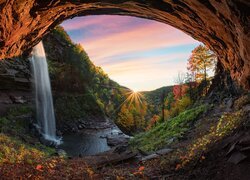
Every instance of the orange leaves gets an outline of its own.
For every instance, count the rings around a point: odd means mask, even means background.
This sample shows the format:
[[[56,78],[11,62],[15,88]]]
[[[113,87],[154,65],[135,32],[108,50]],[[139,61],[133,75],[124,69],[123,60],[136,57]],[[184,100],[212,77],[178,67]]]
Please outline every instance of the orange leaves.
[[[161,118],[157,115],[153,115],[153,116],[150,121],[147,127],[146,126],[146,130],[147,130],[151,129],[155,124],[156,126],[156,124],[160,119]]]
[[[36,170],[41,171],[43,171],[43,166],[41,165],[37,165],[36,168]]]
[[[87,172],[90,177],[92,177],[94,175],[94,171],[90,168],[87,168]]]
[[[145,168],[144,166],[141,166],[137,169],[139,170],[135,172],[132,174],[136,176],[137,175],[143,175],[143,170],[144,172]]]
[[[42,164],[38,164],[35,169],[38,171],[47,173],[50,172],[48,173],[53,173],[55,170],[55,168],[59,162],[60,160],[62,163],[62,160],[58,159],[59,160],[55,159],[50,159],[52,160],[39,162]]]
[[[120,176],[116,176],[116,180],[125,180],[125,178]]]
[[[180,169],[181,168],[181,164],[177,164],[175,169],[176,171]]]
[[[198,45],[192,52],[192,54],[188,60],[188,65],[187,69],[196,75],[195,76],[196,80],[200,81],[207,78],[207,72],[210,70],[214,70],[216,62],[217,59],[215,54],[207,47],[202,45]]]
[[[188,85],[175,85],[173,88],[174,99],[177,100],[181,99],[187,92],[188,90]]]
[[[140,166],[139,169],[139,171],[144,171],[145,167],[144,166]]]

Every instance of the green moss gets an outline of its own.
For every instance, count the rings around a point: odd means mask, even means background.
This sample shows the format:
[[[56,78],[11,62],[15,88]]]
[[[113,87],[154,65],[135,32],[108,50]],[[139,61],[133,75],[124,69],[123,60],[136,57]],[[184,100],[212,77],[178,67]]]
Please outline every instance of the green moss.
[[[0,164],[3,163],[8,162],[12,163],[23,162],[31,163],[40,159],[48,157],[55,153],[54,149],[47,147],[39,143],[36,138],[32,137],[28,132],[30,120],[25,117],[21,117],[24,115],[31,114],[33,110],[30,106],[24,105],[19,105],[9,109],[5,117],[1,117],[0,120]],[[21,140],[21,139],[25,138],[28,142],[32,142],[32,144],[28,144],[28,143]]]
[[[19,105],[21,106],[17,106],[9,109],[7,114],[7,118],[11,119],[16,117],[19,116],[26,114],[32,113],[32,108],[30,106],[24,105]]]
[[[1,132],[5,131],[7,127],[9,124],[9,120],[7,118],[3,117],[4,118],[0,118],[0,132]]]
[[[208,107],[204,105],[198,107],[187,110],[179,114],[179,115],[160,124],[146,132],[138,135],[133,138],[130,142],[130,145],[134,148],[139,148],[145,151],[152,151],[157,150],[171,143],[171,138],[180,138],[190,129],[192,125],[198,118],[200,114],[204,113],[207,109]]]
[[[0,132],[11,132],[15,134],[24,134],[26,129],[29,127],[30,120],[24,117],[22,118],[21,116],[29,114],[31,115],[32,111],[32,108],[29,106],[24,105],[20,105],[9,109],[6,116],[0,118]]]

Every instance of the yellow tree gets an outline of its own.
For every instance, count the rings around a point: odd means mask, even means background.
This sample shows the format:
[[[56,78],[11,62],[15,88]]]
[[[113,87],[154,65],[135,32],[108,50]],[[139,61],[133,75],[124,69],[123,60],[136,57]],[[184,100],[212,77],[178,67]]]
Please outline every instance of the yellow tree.
[[[202,81],[203,79],[206,83],[207,82],[208,72],[210,70],[214,70],[217,59],[215,54],[207,47],[203,45],[199,45],[192,51],[192,55],[191,56],[188,60],[188,70],[195,74],[195,77],[197,81]]]

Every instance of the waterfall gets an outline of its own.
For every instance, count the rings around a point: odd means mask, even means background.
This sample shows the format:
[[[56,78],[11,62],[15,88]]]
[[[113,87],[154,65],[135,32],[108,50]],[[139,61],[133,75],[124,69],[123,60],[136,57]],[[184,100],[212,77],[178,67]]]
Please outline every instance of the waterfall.
[[[60,144],[60,140],[56,135],[56,127],[54,111],[52,95],[51,90],[50,80],[48,71],[48,67],[45,53],[42,41],[40,43],[33,48],[31,60],[31,64],[33,68],[34,87],[35,91],[36,110],[37,116],[37,126],[39,131],[43,136],[43,138],[56,144]]]

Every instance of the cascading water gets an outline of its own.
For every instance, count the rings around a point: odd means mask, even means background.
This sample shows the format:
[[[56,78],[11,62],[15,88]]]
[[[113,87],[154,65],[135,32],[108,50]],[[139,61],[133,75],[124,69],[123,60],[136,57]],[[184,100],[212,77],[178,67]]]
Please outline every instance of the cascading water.
[[[36,100],[37,124],[38,128],[38,129],[43,136],[43,138],[49,141],[51,141],[57,144],[57,145],[61,143],[60,138],[59,139],[56,135],[56,127],[54,111],[52,96],[51,89],[50,80],[48,71],[48,67],[45,53],[42,41],[39,44],[34,47],[32,53],[31,62],[33,69],[34,84]]]

